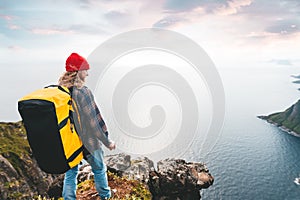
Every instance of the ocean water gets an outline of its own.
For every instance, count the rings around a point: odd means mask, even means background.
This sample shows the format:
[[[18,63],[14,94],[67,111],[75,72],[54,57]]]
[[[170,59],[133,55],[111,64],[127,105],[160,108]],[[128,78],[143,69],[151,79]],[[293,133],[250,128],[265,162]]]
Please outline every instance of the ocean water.
[[[255,116],[264,115],[284,110],[297,101],[300,97],[300,93],[297,89],[298,85],[291,83],[294,79],[289,76],[299,74],[299,69],[295,67],[268,67],[264,68],[236,68],[220,70],[220,74],[222,78],[226,95],[226,116],[224,125],[218,141],[213,149],[205,154],[204,158],[197,157],[197,155],[186,155],[186,159],[196,160],[205,162],[215,179],[214,185],[207,189],[202,191],[202,199],[260,199],[281,199],[293,200],[300,199],[300,187],[293,182],[296,177],[300,176],[300,138],[290,135],[258,118]],[[195,144],[193,152],[198,152]]]

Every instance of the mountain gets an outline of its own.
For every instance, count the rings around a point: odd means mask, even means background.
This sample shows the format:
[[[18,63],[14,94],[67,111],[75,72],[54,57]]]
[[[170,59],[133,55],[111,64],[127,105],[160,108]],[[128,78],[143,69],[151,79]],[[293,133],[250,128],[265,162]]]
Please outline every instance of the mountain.
[[[276,113],[266,116],[257,116],[262,119],[267,120],[267,122],[271,123],[296,136],[300,137],[300,100],[297,101],[297,102],[287,109],[285,111]]]
[[[295,78],[300,79],[300,75],[292,75],[291,77]]]
[[[122,154],[105,156],[105,162],[109,171],[108,174],[109,184],[114,192],[115,196],[114,200],[121,199],[126,199],[130,200],[137,199],[155,199],[159,200],[164,199],[182,199],[199,200],[200,196],[199,190],[208,188],[213,184],[214,179],[207,168],[205,164],[201,163],[186,162],[181,159],[167,159],[159,161],[155,169],[154,163],[146,157],[131,159],[130,155]],[[61,197],[62,188],[64,175],[54,175],[48,174],[40,170],[35,159],[32,156],[31,150],[27,140],[25,128],[21,122],[13,123],[0,123],[0,199],[12,200],[37,199],[57,198]],[[78,189],[77,191],[78,199],[90,200],[97,199],[97,193],[93,185],[93,175],[89,166],[82,166],[78,176]]]
[[[300,80],[296,80],[298,81],[293,81],[293,83],[298,84],[300,84]]]

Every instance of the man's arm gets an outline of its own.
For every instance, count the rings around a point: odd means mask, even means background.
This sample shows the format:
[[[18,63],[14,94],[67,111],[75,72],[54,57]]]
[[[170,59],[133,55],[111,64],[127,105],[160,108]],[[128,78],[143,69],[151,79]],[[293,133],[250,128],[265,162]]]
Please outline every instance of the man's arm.
[[[79,113],[84,117],[85,117],[85,123],[89,123],[87,125],[88,129],[88,133],[86,134],[91,134],[93,135],[101,141],[107,148],[111,149],[112,144],[113,142],[109,139],[107,129],[104,121],[96,104],[92,92],[87,88],[85,87],[80,90],[84,93],[81,95],[80,102],[82,109],[81,109],[83,113]]]

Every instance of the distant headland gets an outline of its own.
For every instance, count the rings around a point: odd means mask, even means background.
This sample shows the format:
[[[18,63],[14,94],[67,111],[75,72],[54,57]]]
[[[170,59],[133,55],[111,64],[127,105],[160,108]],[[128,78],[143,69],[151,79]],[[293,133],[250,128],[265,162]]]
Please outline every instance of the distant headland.
[[[273,124],[283,130],[295,136],[300,137],[300,100],[297,101],[297,102],[284,111],[271,114],[267,116],[258,116],[258,118],[265,120],[270,123]]]

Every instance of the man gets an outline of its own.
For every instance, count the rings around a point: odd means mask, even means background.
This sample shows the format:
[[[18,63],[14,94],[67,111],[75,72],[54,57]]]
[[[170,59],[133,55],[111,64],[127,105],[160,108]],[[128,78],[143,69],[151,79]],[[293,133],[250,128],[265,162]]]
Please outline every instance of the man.
[[[95,185],[98,193],[101,199],[107,199],[111,197],[111,191],[108,185],[105,162],[104,164],[103,157],[102,143],[109,149],[112,150],[116,147],[114,142],[109,139],[107,129],[105,123],[95,102],[92,92],[84,85],[86,77],[88,76],[89,64],[86,59],[76,53],[72,53],[66,61],[66,71],[59,80],[59,85],[67,87],[72,91],[72,97],[75,102],[76,112],[74,116],[75,127],[85,147],[84,153],[84,157],[91,166],[94,176]],[[63,198],[66,200],[76,200],[76,193],[78,166],[77,166],[67,171],[65,175],[63,189]]]

